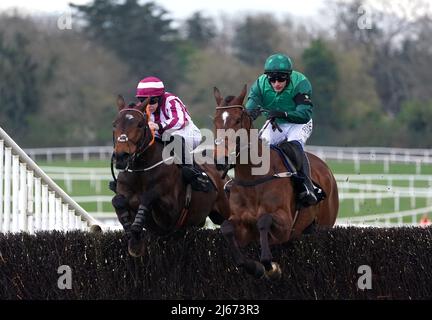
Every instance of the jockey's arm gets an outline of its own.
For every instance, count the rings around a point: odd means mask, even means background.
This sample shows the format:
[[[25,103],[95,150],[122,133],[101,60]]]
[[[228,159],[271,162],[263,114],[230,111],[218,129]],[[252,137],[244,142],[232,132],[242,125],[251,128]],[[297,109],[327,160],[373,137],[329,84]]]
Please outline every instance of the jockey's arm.
[[[164,122],[157,123],[159,127],[159,134],[163,134],[164,131],[169,130],[174,130],[172,131],[178,130],[184,127],[187,120],[179,102],[174,99],[175,100],[172,100],[168,103],[167,108],[169,112],[170,118],[168,119]]]
[[[311,100],[311,96],[312,90],[310,82],[306,79],[297,85],[294,91],[295,95],[293,99],[296,106],[296,110],[287,112],[277,111],[271,111],[269,114],[270,117],[281,118],[285,119],[292,123],[303,124],[309,122],[312,118],[312,113],[313,105]]]
[[[260,115],[259,106],[263,104],[262,101],[262,94],[258,84],[258,80],[252,85],[246,104],[246,110],[253,120],[254,120]]]

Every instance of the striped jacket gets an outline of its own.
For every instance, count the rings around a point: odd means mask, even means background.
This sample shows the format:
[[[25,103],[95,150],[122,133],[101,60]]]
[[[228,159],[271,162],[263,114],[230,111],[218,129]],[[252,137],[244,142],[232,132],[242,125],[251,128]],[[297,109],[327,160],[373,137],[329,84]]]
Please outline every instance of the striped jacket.
[[[152,121],[158,124],[160,128],[157,133],[161,136],[166,130],[174,131],[183,129],[187,125],[192,122],[191,118],[184,103],[176,96],[170,93],[166,92],[163,97],[161,101],[160,105],[156,110],[151,116],[151,121]]]

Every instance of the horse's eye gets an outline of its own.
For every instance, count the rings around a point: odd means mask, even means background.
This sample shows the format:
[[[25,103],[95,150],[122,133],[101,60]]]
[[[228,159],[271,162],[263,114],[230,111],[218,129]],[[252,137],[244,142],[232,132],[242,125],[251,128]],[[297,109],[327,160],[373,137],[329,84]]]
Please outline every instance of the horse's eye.
[[[240,124],[241,120],[239,117],[236,121],[236,124]]]
[[[139,122],[138,124],[138,128],[142,128],[144,125],[144,123],[143,122]]]

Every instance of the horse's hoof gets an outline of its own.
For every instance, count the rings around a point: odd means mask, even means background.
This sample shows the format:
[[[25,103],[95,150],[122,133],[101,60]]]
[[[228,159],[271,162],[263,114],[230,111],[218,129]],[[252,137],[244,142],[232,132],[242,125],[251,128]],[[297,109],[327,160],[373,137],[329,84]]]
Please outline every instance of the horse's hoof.
[[[264,266],[262,264],[258,263],[257,264],[255,276],[257,279],[261,279],[265,277],[266,276],[266,272]]]
[[[129,254],[133,257],[140,257],[144,256],[146,247],[143,239],[136,240],[132,238],[128,240],[128,250]]]
[[[257,261],[247,259],[243,264],[242,262],[241,266],[244,268],[247,273],[253,276],[257,279],[261,279],[261,278],[265,277],[265,269],[263,265]]]
[[[272,280],[279,280],[281,277],[282,272],[279,264],[275,262],[273,262],[271,263],[272,269],[270,270],[265,272],[265,275],[267,279]]]
[[[260,263],[256,261],[254,261],[255,267],[254,273],[254,277],[257,279],[261,279],[266,276],[264,275],[266,274],[265,267]]]
[[[143,228],[143,227],[140,226],[135,224],[132,224],[131,228],[131,232],[136,234],[140,234]]]

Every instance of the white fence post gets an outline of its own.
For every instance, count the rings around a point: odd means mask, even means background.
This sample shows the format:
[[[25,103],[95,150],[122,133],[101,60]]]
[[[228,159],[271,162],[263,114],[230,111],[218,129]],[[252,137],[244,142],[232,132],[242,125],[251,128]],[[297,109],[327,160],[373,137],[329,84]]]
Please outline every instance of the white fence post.
[[[10,231],[11,219],[11,181],[12,161],[12,157],[11,148],[5,148],[5,161],[4,168],[5,172],[4,177],[4,217],[3,232],[7,232]]]
[[[56,213],[56,209],[55,194],[53,191],[49,191],[48,202],[49,207],[48,222],[48,230],[52,231],[53,230],[55,229],[56,225],[55,226],[56,221],[55,217]]]
[[[22,163],[20,165],[20,169],[19,176],[20,174],[19,199],[19,212],[18,229],[16,229],[16,231],[20,230],[21,231],[28,232],[27,205],[28,205],[27,200],[27,171],[26,164]]]
[[[4,141],[0,139],[0,232],[2,231],[4,214],[3,209],[3,200],[4,202],[3,195],[4,175]]]
[[[27,173],[27,193],[26,220],[28,224],[28,230],[30,234],[34,234],[34,195],[35,191],[34,189],[35,185],[33,172],[28,170]]]
[[[69,230],[73,230],[76,229],[75,219],[75,215],[73,210],[68,210],[69,226]]]
[[[56,198],[55,201],[55,229],[59,231],[62,231],[63,229],[62,216],[62,203],[60,198]]]
[[[68,212],[69,214],[68,206],[67,204],[63,204],[62,207],[62,222],[63,230],[65,231],[69,230],[69,221]]]
[[[34,220],[34,226],[36,230],[42,230],[42,206],[41,185],[41,179],[39,178],[35,178],[34,181],[35,187],[35,192],[34,201],[35,205]]]
[[[13,155],[12,160],[12,232],[18,232],[19,204],[19,157],[15,155]]]
[[[45,183],[42,186],[42,197],[41,201],[42,201],[41,205],[42,211],[42,218],[41,223],[42,221],[42,227],[41,229],[45,231],[49,230],[49,194],[48,187]]]

